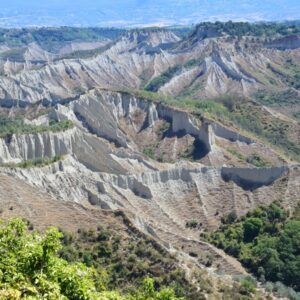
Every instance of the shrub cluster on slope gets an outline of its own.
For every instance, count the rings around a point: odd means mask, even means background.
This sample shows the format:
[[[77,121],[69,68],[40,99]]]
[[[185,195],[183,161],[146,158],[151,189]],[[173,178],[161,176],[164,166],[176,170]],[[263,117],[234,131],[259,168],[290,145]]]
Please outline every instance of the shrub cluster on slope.
[[[89,230],[79,229],[76,234],[72,234],[64,232],[64,236],[62,240],[63,247],[60,251],[60,256],[70,262],[80,261],[89,267],[94,267],[101,274],[104,269],[107,276],[107,285],[109,289],[117,289],[121,290],[125,293],[129,293],[131,290],[139,287],[141,283],[141,279],[149,276],[155,280],[155,286],[159,288],[166,286],[172,287],[177,297],[185,297],[190,300],[203,298],[202,292],[198,291],[195,287],[186,281],[184,271],[177,266],[174,258],[165,250],[155,242],[145,236],[141,238],[135,231],[130,231],[126,237],[120,235],[99,225],[96,230]]]
[[[153,79],[145,88],[146,91],[155,92],[157,92],[159,89],[161,87],[170,81],[175,74],[182,69],[180,65],[176,65],[178,66],[171,67],[164,72],[159,76]]]
[[[23,120],[18,118],[16,119],[9,118],[5,116],[0,116],[0,138],[6,138],[14,134],[29,134],[45,132],[52,131],[50,132],[55,132],[64,131],[68,129],[70,129],[74,126],[72,122],[73,121],[68,120],[58,121],[54,121],[54,120],[50,122],[49,126],[41,125],[36,125],[26,124]]]
[[[255,99],[262,104],[265,105],[273,107],[283,107],[289,105],[291,105],[300,104],[300,98],[298,94],[295,90],[289,89],[289,90],[277,92],[272,92],[262,91],[264,90],[258,91],[255,95]]]
[[[24,168],[24,169],[28,168],[39,167],[43,167],[49,165],[58,161],[62,160],[64,158],[61,156],[55,156],[52,158],[44,157],[40,157],[35,159],[29,160],[25,160],[21,162],[17,163],[4,163],[0,164],[1,167],[14,168]]]
[[[251,155],[246,157],[241,153],[231,148],[227,148],[226,150],[231,154],[236,157],[239,161],[243,161],[248,163],[254,166],[259,168],[268,167],[271,165],[269,162],[264,159],[257,153],[251,154]]]
[[[297,22],[291,23],[286,22],[280,23],[258,23],[238,22],[234,22],[230,21],[226,22],[221,22],[219,21],[214,23],[210,22],[205,22],[201,23],[196,27],[196,31],[215,31],[217,35],[222,36],[222,35],[237,36],[239,37],[244,36],[255,36],[262,37],[260,36],[268,37],[281,36],[285,36],[293,34],[300,34],[300,27]]]
[[[164,72],[158,76],[154,78],[145,86],[144,90],[147,91],[152,92],[156,92],[163,86],[169,82],[170,82],[173,77],[178,73],[182,72],[183,69],[189,69],[200,64],[200,61],[199,61],[195,59],[190,59],[192,60],[189,60],[183,64],[178,64],[174,66],[170,67]]]
[[[61,248],[61,242],[62,234],[56,228],[49,228],[43,236],[35,232],[27,232],[26,223],[16,218],[0,228],[0,299],[42,299],[57,300],[61,299],[88,300],[162,300],[172,300],[181,299],[176,297],[173,289],[169,288],[163,288],[156,290],[153,279],[146,277],[140,289],[134,289],[129,295],[122,295],[115,291],[107,291],[105,269],[100,274],[92,267],[88,267],[81,263],[70,263],[58,256],[58,252]]]
[[[241,277],[231,284],[216,280],[212,280],[204,270],[192,269],[190,275],[191,281],[187,281],[183,270],[178,265],[177,259],[170,254],[163,248],[153,240],[136,230],[127,219],[122,212],[115,212],[117,217],[123,216],[124,223],[128,226],[125,235],[119,235],[118,231],[110,230],[99,225],[96,230],[88,230],[80,229],[76,234],[65,233],[62,241],[63,247],[60,252],[61,257],[72,263],[72,262],[81,261],[87,266],[91,266],[102,274],[104,269],[107,277],[105,282],[108,289],[113,290],[119,289],[123,294],[130,294],[141,286],[142,282],[141,278],[148,276],[154,280],[154,286],[159,290],[165,286],[167,286],[173,290],[176,297],[192,300],[213,299],[238,300],[262,299],[260,291],[256,291],[256,282],[250,277]],[[141,300],[148,299],[142,297]]]
[[[291,59],[288,59],[285,64],[281,67],[268,64],[268,68],[283,82],[290,87],[296,89],[300,90],[300,85],[299,81],[300,77],[300,69],[298,65],[294,63]]]
[[[246,267],[260,278],[263,282],[267,280],[273,282],[280,281],[298,291],[300,291],[300,220],[299,207],[290,219],[287,212],[281,208],[278,203],[274,203],[267,207],[259,207],[242,218],[238,220],[234,217],[229,217],[224,219],[224,224],[215,232],[206,235],[209,242],[224,250],[229,254],[239,259],[243,264]]]

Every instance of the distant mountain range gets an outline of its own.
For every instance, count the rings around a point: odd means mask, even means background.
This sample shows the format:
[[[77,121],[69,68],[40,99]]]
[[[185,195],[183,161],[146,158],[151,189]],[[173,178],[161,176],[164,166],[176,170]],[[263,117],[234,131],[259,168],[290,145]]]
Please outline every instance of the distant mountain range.
[[[183,1],[177,0],[168,0],[164,1],[152,0],[123,0],[107,1],[85,0],[72,1],[67,0],[57,1],[42,1],[32,0],[26,1],[14,0],[7,3],[2,0],[0,3],[0,27],[53,26],[103,26],[126,27],[137,27],[153,25],[172,25],[176,24],[185,25],[205,21],[226,20],[267,21],[300,19],[300,2],[295,0],[278,0],[254,1],[244,0],[240,1],[234,0],[215,0],[211,1],[205,0],[187,0]]]

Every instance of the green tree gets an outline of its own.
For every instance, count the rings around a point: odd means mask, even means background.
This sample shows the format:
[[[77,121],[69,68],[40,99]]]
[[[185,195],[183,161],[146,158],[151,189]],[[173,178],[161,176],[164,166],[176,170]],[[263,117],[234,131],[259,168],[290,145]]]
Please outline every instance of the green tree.
[[[219,230],[208,235],[208,240],[215,245],[225,250],[227,253],[236,257],[259,278],[264,281],[282,282],[278,284],[284,284],[300,292],[300,221],[299,206],[295,211],[291,217],[276,201],[267,207],[259,207],[254,210],[232,224],[222,224]]]
[[[244,238],[245,242],[251,242],[259,233],[263,225],[263,221],[259,218],[248,218],[243,225],[244,231]]]
[[[150,278],[145,278],[143,287],[139,290],[134,291],[131,295],[122,295],[115,291],[106,291],[107,275],[106,271],[98,272],[93,268],[88,267],[82,263],[71,263],[59,257],[58,253],[61,248],[62,233],[55,228],[49,228],[44,235],[34,232],[28,232],[25,222],[19,219],[15,219],[6,224],[2,223],[0,227],[0,300],[14,300],[25,299],[36,300],[40,299],[51,300],[141,300],[149,299],[150,300],[179,300],[175,296],[174,290],[169,288],[155,289],[154,280]]]

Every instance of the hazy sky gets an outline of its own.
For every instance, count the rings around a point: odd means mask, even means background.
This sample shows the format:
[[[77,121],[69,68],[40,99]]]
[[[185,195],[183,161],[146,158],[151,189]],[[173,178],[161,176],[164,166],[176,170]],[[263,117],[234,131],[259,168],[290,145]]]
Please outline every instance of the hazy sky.
[[[177,24],[186,24],[195,23],[206,20],[245,20],[249,21],[270,20],[283,20],[300,19],[300,0],[112,0],[108,1],[104,0],[0,0],[0,26],[17,26],[46,25],[111,26],[131,26],[153,24],[160,24],[164,25]]]

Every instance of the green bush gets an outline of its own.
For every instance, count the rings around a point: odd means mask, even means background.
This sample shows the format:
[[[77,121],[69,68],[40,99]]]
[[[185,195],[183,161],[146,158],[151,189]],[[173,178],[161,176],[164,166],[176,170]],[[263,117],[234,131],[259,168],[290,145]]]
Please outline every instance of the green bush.
[[[294,89],[291,89],[287,90],[278,92],[260,91],[255,94],[255,99],[261,104],[273,107],[278,107],[292,105],[296,104],[300,104],[300,98],[297,92],[298,91],[292,90]]]
[[[226,214],[224,217],[223,216],[221,220],[223,224],[231,224],[235,222],[237,218],[237,215],[235,211],[230,212],[227,216]]]
[[[27,169],[25,168],[43,167],[49,165],[58,161],[62,160],[64,158],[61,156],[54,156],[53,158],[43,157],[38,158],[30,160],[26,160],[19,163],[4,163],[0,164],[1,167],[14,168],[20,168]]]
[[[256,284],[255,280],[251,277],[247,277],[241,281],[241,284],[239,290],[241,294],[247,295],[254,294],[256,290]]]
[[[0,299],[37,299],[51,299],[90,300],[147,300],[176,300],[183,299],[175,296],[175,292],[172,288],[164,287],[157,289],[153,279],[147,277],[143,282],[142,286],[132,291],[127,295],[122,295],[115,291],[108,291],[106,287],[107,283],[107,276],[104,271],[100,272],[79,262],[70,263],[58,256],[58,251],[62,248],[60,240],[64,236],[55,228],[49,228],[44,235],[34,232],[28,232],[24,221],[16,219],[1,225],[0,232]]]
[[[223,22],[218,21],[214,23],[210,22],[204,22],[199,24],[196,28],[196,32],[202,31],[204,35],[208,30],[214,31],[216,36],[224,36],[237,37],[246,36],[265,37],[270,38],[274,37],[291,35],[300,33],[300,27],[298,23],[290,23],[286,22],[282,23],[259,23],[237,22],[231,22],[233,21]],[[204,38],[208,36],[204,36]]]
[[[259,218],[247,218],[243,224],[244,234],[244,240],[248,242],[248,241],[252,241],[259,233],[263,225],[263,221]]]
[[[251,164],[257,167],[265,167],[269,166],[269,163],[261,157],[256,153],[254,154],[253,154],[248,157],[247,157],[246,161]]]
[[[24,222],[20,220],[13,220],[0,229],[0,249],[1,253],[0,260],[0,297],[2,300],[5,294],[17,295],[16,299],[31,297],[31,299],[96,299],[97,294],[93,279],[95,271],[86,267],[82,264],[78,263],[70,264],[57,256],[57,252],[61,247],[59,239],[63,236],[54,228],[49,228],[43,237],[36,233],[28,233]]]
[[[143,153],[147,156],[152,159],[155,159],[155,152],[153,148],[151,147],[146,147],[143,151]]]
[[[153,79],[145,88],[146,91],[155,92],[157,92],[159,89],[161,87],[171,80],[174,75],[180,70],[181,70],[181,66],[173,66],[175,67],[171,67],[166,71],[164,72],[159,76]]]
[[[190,228],[194,229],[198,227],[198,222],[195,220],[190,220],[192,221],[187,221],[186,224],[186,228]]]
[[[138,290],[140,286],[141,279],[148,276],[154,280],[156,289],[163,289],[164,286],[174,287],[176,297],[185,297],[188,299],[199,299],[201,292],[197,292],[195,286],[186,281],[184,271],[178,267],[174,260],[174,258],[152,240],[145,237],[140,236],[135,232],[128,232],[128,236],[124,237],[113,231],[100,226],[96,230],[91,230],[87,231],[82,229],[71,238],[66,234],[67,238],[62,238],[63,247],[60,251],[61,257],[71,262],[83,262],[85,265],[94,267],[99,273],[99,270],[105,270],[107,277],[106,285],[110,289],[117,289],[125,293]]]
[[[287,212],[276,203],[272,203],[269,207],[260,207],[249,213],[241,219],[236,220],[234,223],[224,224],[217,231],[207,235],[208,241],[220,248],[224,249],[227,253],[236,257],[248,268],[256,275],[264,281],[266,280],[275,282],[279,281],[300,292],[300,282],[299,278],[300,270],[300,226],[299,209],[296,209],[295,213],[289,220]]]
[[[26,124],[23,119],[17,118],[9,118],[5,116],[0,116],[0,137],[5,138],[9,140],[13,134],[30,134],[46,132],[50,131],[55,132],[64,131],[72,128],[75,125],[69,120],[58,121],[52,120],[50,121],[49,126],[43,125],[36,125]]]

